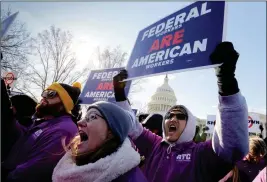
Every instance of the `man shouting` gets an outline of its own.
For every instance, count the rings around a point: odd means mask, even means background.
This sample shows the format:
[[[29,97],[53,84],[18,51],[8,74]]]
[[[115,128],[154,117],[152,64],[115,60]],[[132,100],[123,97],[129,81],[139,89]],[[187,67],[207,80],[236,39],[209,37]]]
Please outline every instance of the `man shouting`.
[[[237,62],[239,55],[235,50],[231,42],[224,42],[217,45],[214,51],[210,56],[210,60],[216,64],[223,64],[216,68],[217,83],[219,88],[219,111],[217,116],[215,129],[212,140],[196,144],[193,140],[196,127],[196,120],[192,113],[184,105],[174,105],[166,114],[162,125],[163,133],[162,138],[154,134],[150,131],[142,127],[140,123],[136,121],[134,115],[132,117],[132,128],[129,134],[141,154],[145,156],[144,172],[148,180],[152,182],[174,182],[178,181],[187,182],[213,182],[218,181],[228,173],[232,168],[233,163],[243,158],[248,153],[248,130],[247,123],[248,113],[246,101],[239,91],[238,84],[235,75],[236,62]],[[126,82],[119,82],[127,77],[127,72],[124,70],[114,77],[114,84],[115,96],[119,106],[131,111],[130,107],[127,103],[123,89]]]

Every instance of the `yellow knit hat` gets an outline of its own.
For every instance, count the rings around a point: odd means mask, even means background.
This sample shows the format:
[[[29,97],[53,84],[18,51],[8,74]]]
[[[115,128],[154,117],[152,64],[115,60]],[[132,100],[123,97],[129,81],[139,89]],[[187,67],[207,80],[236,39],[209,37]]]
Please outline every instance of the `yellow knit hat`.
[[[73,85],[71,86],[63,83],[59,83],[55,82],[53,84],[49,86],[46,90],[53,90],[57,92],[65,108],[66,112],[71,114],[71,111],[76,103],[78,99],[81,92],[81,84],[78,82],[73,83]]]

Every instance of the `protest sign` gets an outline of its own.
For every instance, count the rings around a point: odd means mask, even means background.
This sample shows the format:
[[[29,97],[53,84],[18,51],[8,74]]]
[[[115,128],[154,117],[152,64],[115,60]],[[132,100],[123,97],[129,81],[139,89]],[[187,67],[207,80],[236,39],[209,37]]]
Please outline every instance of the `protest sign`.
[[[212,64],[209,58],[209,56],[215,48],[217,44],[223,40],[224,34],[224,27],[225,2],[221,1],[215,2],[198,1],[162,19],[139,32],[135,45],[133,49],[126,68],[127,68],[129,76],[128,79],[133,79],[166,73],[198,69],[208,68],[217,66]]]
[[[205,131],[205,133],[209,133],[212,134],[214,130],[214,128],[216,121],[216,115],[207,115],[207,118],[206,125],[208,128],[209,129]]]
[[[256,133],[256,134],[261,132],[259,127],[262,122],[260,119],[260,118],[259,114],[255,113],[249,113],[248,120],[248,131],[251,133]],[[209,129],[205,132],[207,133],[211,133],[212,134],[214,130],[214,128],[216,121],[216,115],[207,115],[207,118],[206,125]]]
[[[251,133],[259,133],[261,132],[259,127],[261,123],[259,114],[255,113],[249,113],[248,120],[248,131]]]
[[[113,77],[118,74],[120,70],[125,69],[123,68],[111,68],[113,69],[93,70],[91,71],[88,78],[80,97],[81,101],[82,99],[82,104],[91,104],[97,101],[104,101],[115,102],[115,100],[113,88]],[[126,96],[128,95],[131,83],[131,81],[128,81],[126,86],[125,89]]]

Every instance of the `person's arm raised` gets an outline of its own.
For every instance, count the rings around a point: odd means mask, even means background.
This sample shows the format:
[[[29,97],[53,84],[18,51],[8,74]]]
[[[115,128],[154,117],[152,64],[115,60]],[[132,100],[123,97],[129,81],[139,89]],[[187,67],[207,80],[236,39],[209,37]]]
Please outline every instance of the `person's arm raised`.
[[[138,122],[134,113],[126,96],[125,91],[126,81],[122,81],[125,79],[127,79],[128,75],[127,71],[124,69],[125,70],[121,70],[117,75],[116,74],[113,78],[114,95],[115,95],[116,104],[125,110],[128,111],[131,117],[131,129],[129,135],[132,139],[136,139],[137,138],[142,134],[143,130],[143,129],[142,125]]]
[[[129,135],[133,140],[135,145],[136,145],[140,152],[140,153],[146,157],[151,154],[152,151],[157,144],[161,142],[161,137],[158,136],[154,134],[150,131],[146,129],[144,129],[142,125],[139,122],[132,109],[131,108],[130,104],[126,97],[126,95],[124,89],[126,85],[126,81],[121,81],[125,79],[129,76],[128,75],[126,70],[121,70],[119,74],[114,77],[113,80],[114,91],[116,101],[119,106],[128,111],[131,117],[131,121],[132,125],[130,130]]]
[[[218,44],[214,51],[210,56],[211,61],[216,64],[223,64],[215,69],[219,91],[219,114],[217,115],[215,129],[212,140],[212,146],[215,153],[226,161],[231,162],[235,162],[242,159],[248,152],[249,147],[248,136],[248,128],[247,124],[248,120],[248,111],[246,102],[245,98],[241,95],[235,75],[236,64],[238,59],[239,55],[234,48],[232,42],[223,42]]]

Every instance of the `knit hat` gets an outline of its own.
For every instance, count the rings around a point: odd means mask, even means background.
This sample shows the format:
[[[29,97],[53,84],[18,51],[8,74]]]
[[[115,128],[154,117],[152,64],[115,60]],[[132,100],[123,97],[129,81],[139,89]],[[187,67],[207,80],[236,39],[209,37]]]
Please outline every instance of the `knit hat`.
[[[54,82],[53,84],[49,86],[46,90],[53,90],[57,92],[60,98],[63,103],[64,106],[67,113],[71,114],[71,111],[76,103],[77,103],[77,101],[81,92],[81,84],[78,82],[73,83],[73,85],[72,86],[62,83],[58,83]]]
[[[105,119],[108,125],[112,132],[115,136],[119,137],[120,141],[123,142],[128,135],[130,128],[131,118],[130,113],[129,113],[118,106],[112,103],[103,101],[98,101],[100,102],[95,102],[95,103],[89,106],[88,110],[92,108],[94,108],[98,110],[102,115]]]

